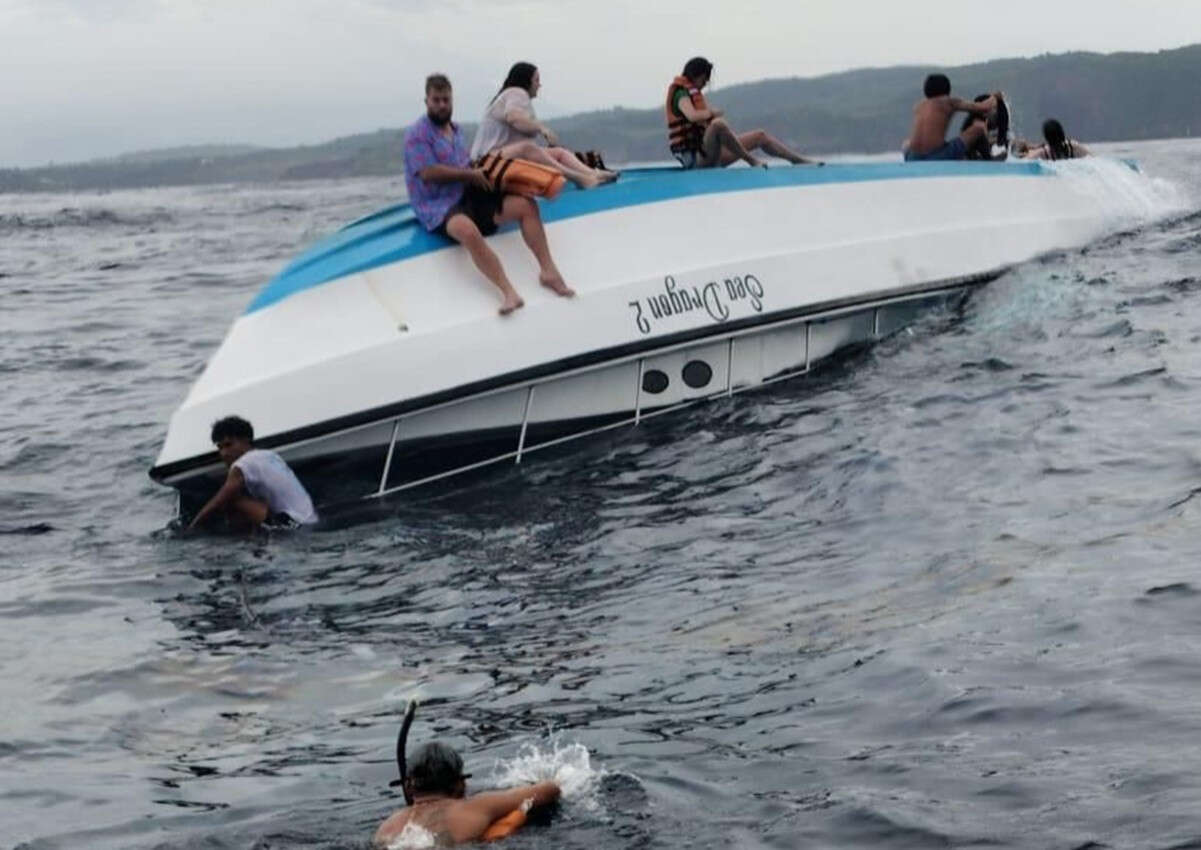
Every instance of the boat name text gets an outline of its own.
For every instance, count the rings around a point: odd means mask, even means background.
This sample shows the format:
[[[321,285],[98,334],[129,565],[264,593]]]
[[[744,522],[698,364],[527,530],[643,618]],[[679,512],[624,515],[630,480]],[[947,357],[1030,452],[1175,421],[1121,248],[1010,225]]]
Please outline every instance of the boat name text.
[[[726,321],[731,314],[731,305],[741,301],[747,301],[755,312],[761,312],[763,307],[764,286],[754,274],[746,274],[689,286],[679,286],[673,276],[668,275],[664,278],[663,291],[627,303],[634,312],[634,321],[641,334],[651,333],[653,323],[678,315],[695,311],[704,311],[715,324]]]

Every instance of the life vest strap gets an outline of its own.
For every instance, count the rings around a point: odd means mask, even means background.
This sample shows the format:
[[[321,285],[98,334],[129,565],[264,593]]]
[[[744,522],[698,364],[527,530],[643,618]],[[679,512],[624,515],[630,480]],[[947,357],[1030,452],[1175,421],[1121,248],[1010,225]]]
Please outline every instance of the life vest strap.
[[[566,182],[566,178],[556,169],[522,159],[503,157],[495,153],[489,153],[477,160],[475,166],[485,174],[494,192],[506,194],[535,195],[552,199],[558,196]]]

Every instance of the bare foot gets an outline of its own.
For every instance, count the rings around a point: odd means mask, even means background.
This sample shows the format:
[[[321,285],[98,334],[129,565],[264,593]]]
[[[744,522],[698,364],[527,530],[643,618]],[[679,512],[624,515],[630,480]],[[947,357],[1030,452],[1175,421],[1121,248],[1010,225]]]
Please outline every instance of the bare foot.
[[[572,297],[576,294],[574,290],[566,285],[560,273],[557,270],[553,272],[544,272],[539,275],[539,280],[542,285],[550,289],[560,296],[567,297]]]
[[[581,189],[587,189],[594,188],[600,184],[601,178],[595,174],[586,174],[576,178],[572,178]]]
[[[601,170],[597,172],[600,176],[600,180],[601,184],[615,182],[619,177],[619,172],[617,172],[606,170]]]
[[[514,293],[505,296],[499,311],[500,315],[507,315],[524,306],[524,300],[518,295]]]

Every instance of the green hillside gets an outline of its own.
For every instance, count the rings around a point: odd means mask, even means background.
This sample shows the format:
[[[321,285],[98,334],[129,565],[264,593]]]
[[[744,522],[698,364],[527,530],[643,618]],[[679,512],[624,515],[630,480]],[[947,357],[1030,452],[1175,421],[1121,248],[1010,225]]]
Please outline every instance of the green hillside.
[[[1025,59],[1006,59],[953,68],[901,67],[857,70],[813,78],[772,79],[717,89],[711,96],[737,128],[764,127],[807,152],[822,154],[841,152],[870,153],[898,150],[925,74],[939,69],[949,75],[956,93],[968,97],[1000,87],[1013,103],[1016,130],[1034,137],[1044,117],[1058,117],[1073,136],[1088,141],[1130,140],[1187,136],[1201,129],[1201,45],[1151,53],[1069,53]],[[268,181],[395,174],[402,168],[401,127],[346,137],[319,145],[282,149],[228,145],[153,151],[101,161],[24,170],[0,170],[0,191],[107,189],[204,183]],[[639,110],[617,108],[579,114],[550,122],[568,147],[601,149],[610,164],[667,158],[662,106]],[[656,103],[669,81],[648,81],[648,103]]]

